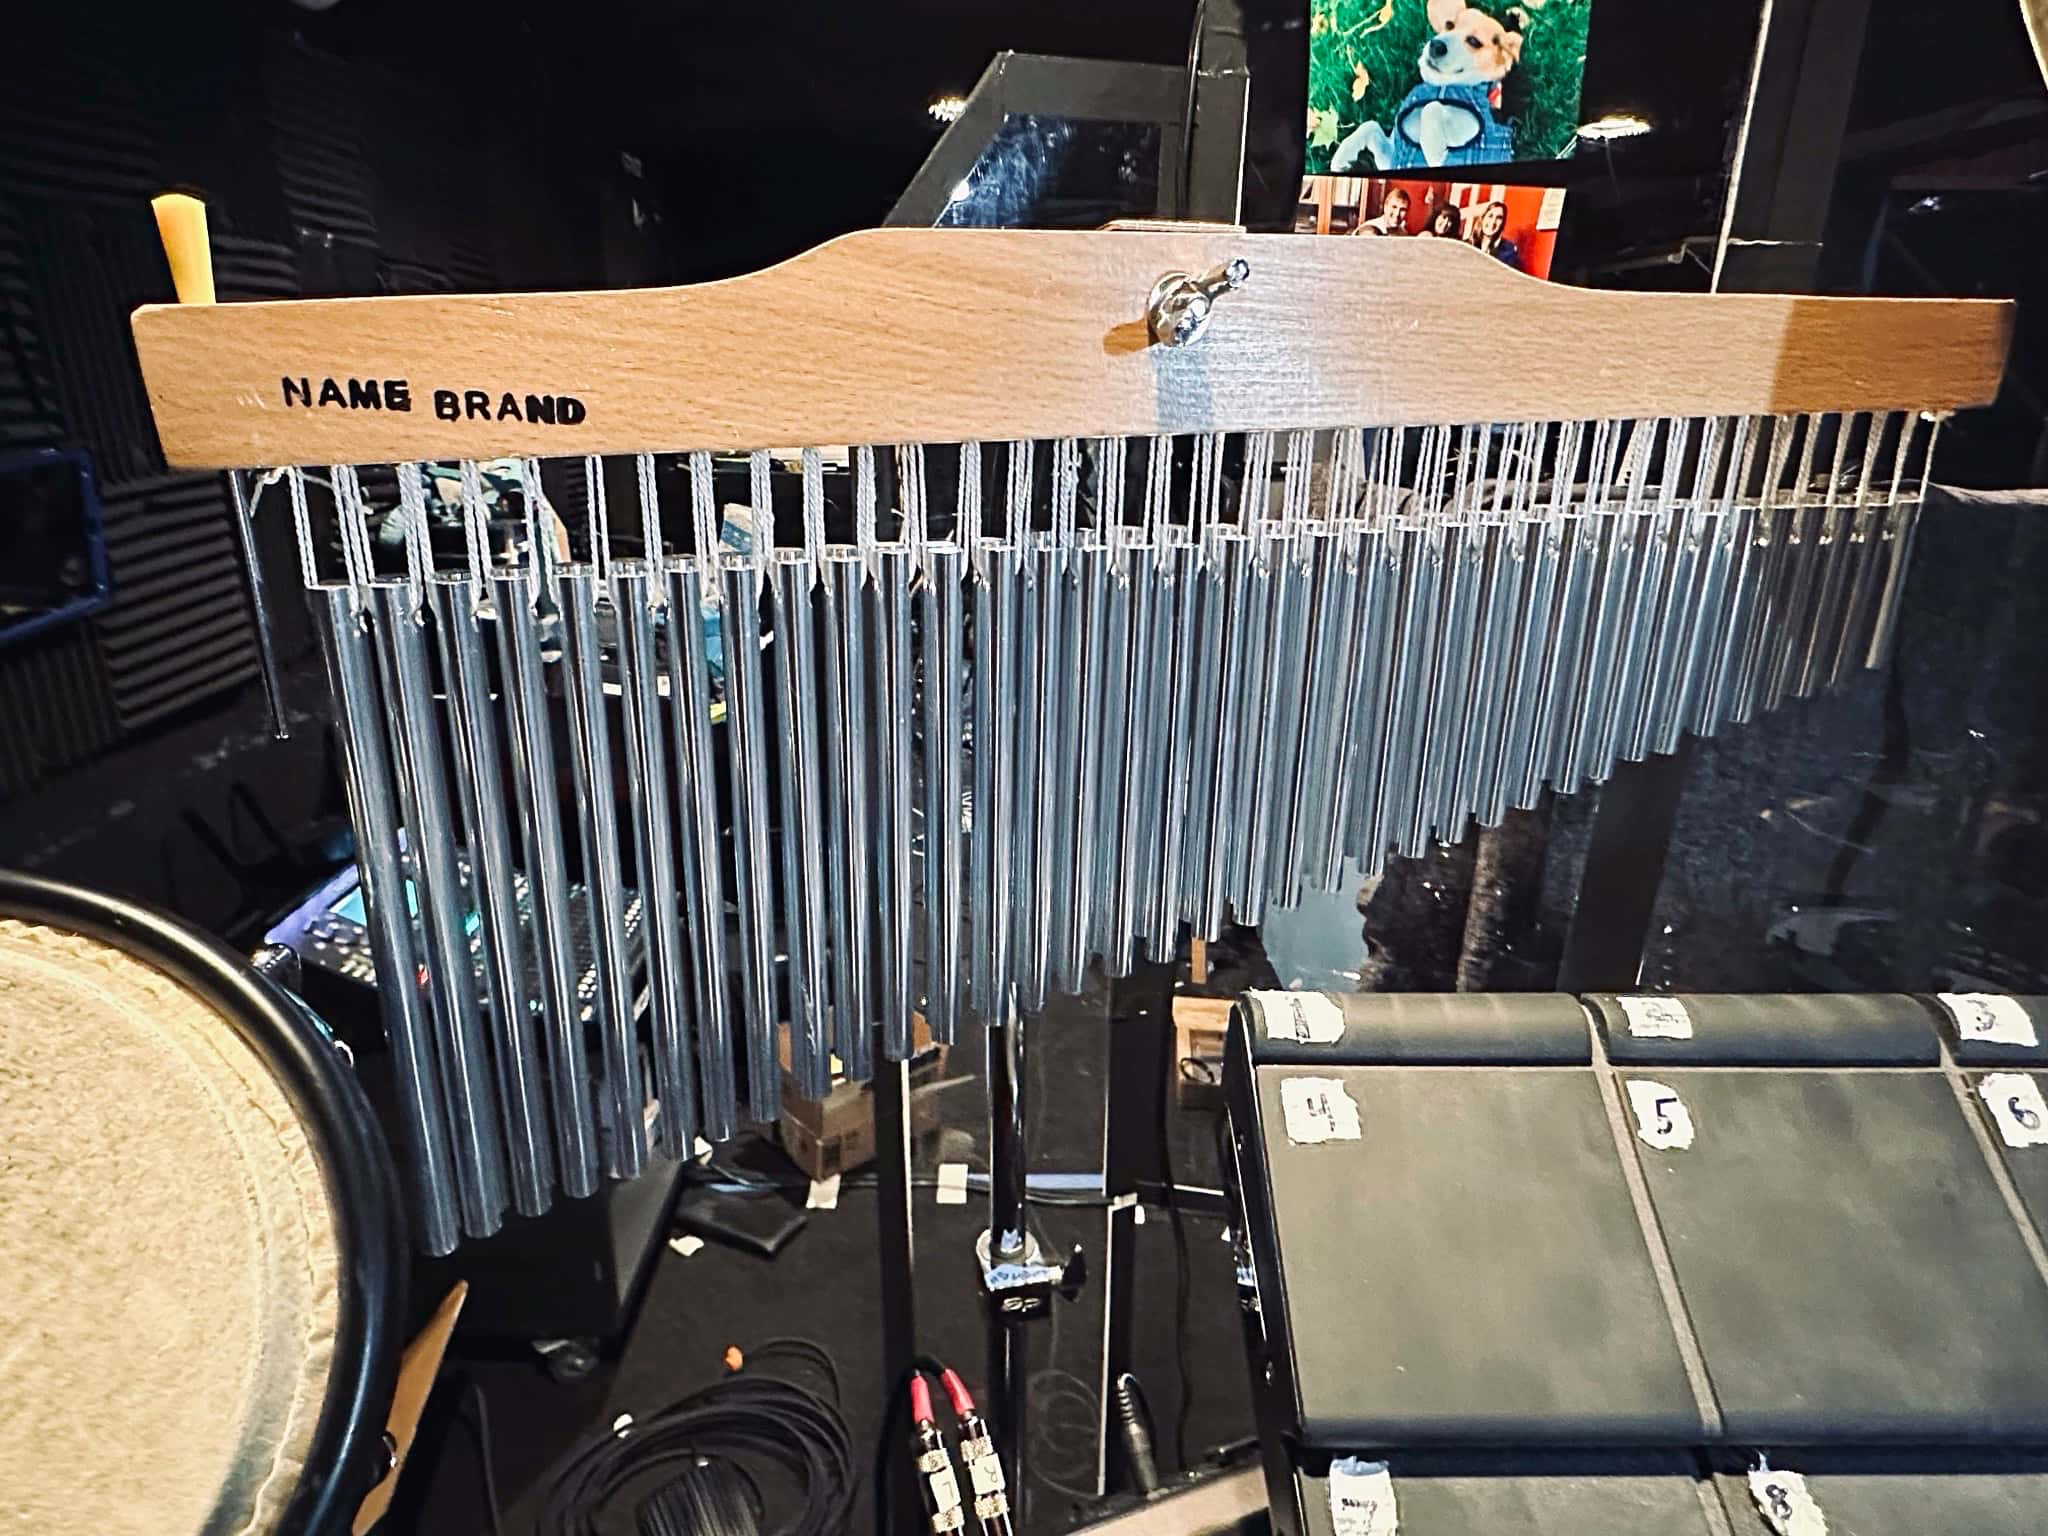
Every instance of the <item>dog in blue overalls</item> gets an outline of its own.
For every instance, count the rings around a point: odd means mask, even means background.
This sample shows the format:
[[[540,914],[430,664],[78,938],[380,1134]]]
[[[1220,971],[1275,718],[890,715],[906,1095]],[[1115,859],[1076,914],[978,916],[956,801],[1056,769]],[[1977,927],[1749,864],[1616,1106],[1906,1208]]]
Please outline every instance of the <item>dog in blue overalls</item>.
[[[1330,162],[1333,173],[1349,174],[1368,159],[1380,171],[1496,163],[1514,159],[1513,127],[1496,119],[1500,83],[1519,60],[1523,36],[1461,0],[1427,0],[1431,34],[1418,59],[1421,82],[1402,99],[1389,129],[1368,120],[1338,144]]]

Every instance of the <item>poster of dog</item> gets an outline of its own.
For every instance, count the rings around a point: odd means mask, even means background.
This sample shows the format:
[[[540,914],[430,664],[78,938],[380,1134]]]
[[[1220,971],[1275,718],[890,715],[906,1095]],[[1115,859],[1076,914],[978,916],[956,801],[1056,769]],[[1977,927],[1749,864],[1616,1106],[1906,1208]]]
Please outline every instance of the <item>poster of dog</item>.
[[[1537,278],[1549,278],[1565,199],[1563,188],[1324,175],[1305,177],[1294,226],[1297,233],[1451,239],[1476,247],[1507,266]]]
[[[1468,168],[1557,158],[1572,146],[1578,125],[1590,0],[1311,0],[1306,171],[1350,175]]]

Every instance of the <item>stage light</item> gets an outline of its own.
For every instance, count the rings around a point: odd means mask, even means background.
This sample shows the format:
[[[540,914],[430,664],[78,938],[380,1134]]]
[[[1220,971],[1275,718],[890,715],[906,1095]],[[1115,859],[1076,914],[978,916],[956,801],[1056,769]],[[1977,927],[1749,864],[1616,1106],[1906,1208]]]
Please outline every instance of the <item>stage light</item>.
[[[1601,142],[1640,136],[1652,131],[1654,125],[1647,119],[1635,113],[1618,112],[1605,114],[1578,127],[1577,136],[1583,140]]]
[[[940,122],[950,124],[958,120],[966,108],[966,98],[956,95],[943,95],[934,98],[928,105],[927,110],[931,117]]]

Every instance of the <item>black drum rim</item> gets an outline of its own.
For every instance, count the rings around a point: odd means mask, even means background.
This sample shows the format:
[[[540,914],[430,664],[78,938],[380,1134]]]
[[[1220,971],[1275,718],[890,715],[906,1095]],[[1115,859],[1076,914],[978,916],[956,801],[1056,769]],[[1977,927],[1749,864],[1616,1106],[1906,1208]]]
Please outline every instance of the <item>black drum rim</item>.
[[[304,1126],[326,1189],[338,1247],[336,1332],[333,1358],[303,1473],[275,1529],[279,1536],[320,1536],[349,1529],[361,1501],[390,1467],[384,1432],[396,1384],[405,1298],[406,1227],[393,1158],[360,1086],[309,1010],[225,944],[160,909],[25,872],[0,869],[0,917],[34,922],[102,941],[170,975],[213,1007],[267,1066]]]

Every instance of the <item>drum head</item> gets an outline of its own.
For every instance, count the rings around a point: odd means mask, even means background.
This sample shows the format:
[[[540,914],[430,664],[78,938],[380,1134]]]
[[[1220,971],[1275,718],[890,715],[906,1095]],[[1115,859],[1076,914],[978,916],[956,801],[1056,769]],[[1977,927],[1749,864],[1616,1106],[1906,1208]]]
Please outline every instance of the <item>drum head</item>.
[[[345,1237],[324,1160],[330,1150],[266,1055],[208,993],[124,942],[11,916],[0,891],[0,1280],[10,1326],[0,1345],[0,1487],[21,1530],[164,1536],[270,1532],[284,1523],[317,1454],[331,1454],[322,1432],[337,1368],[337,1338],[359,1351],[361,1327],[344,1327]]]

